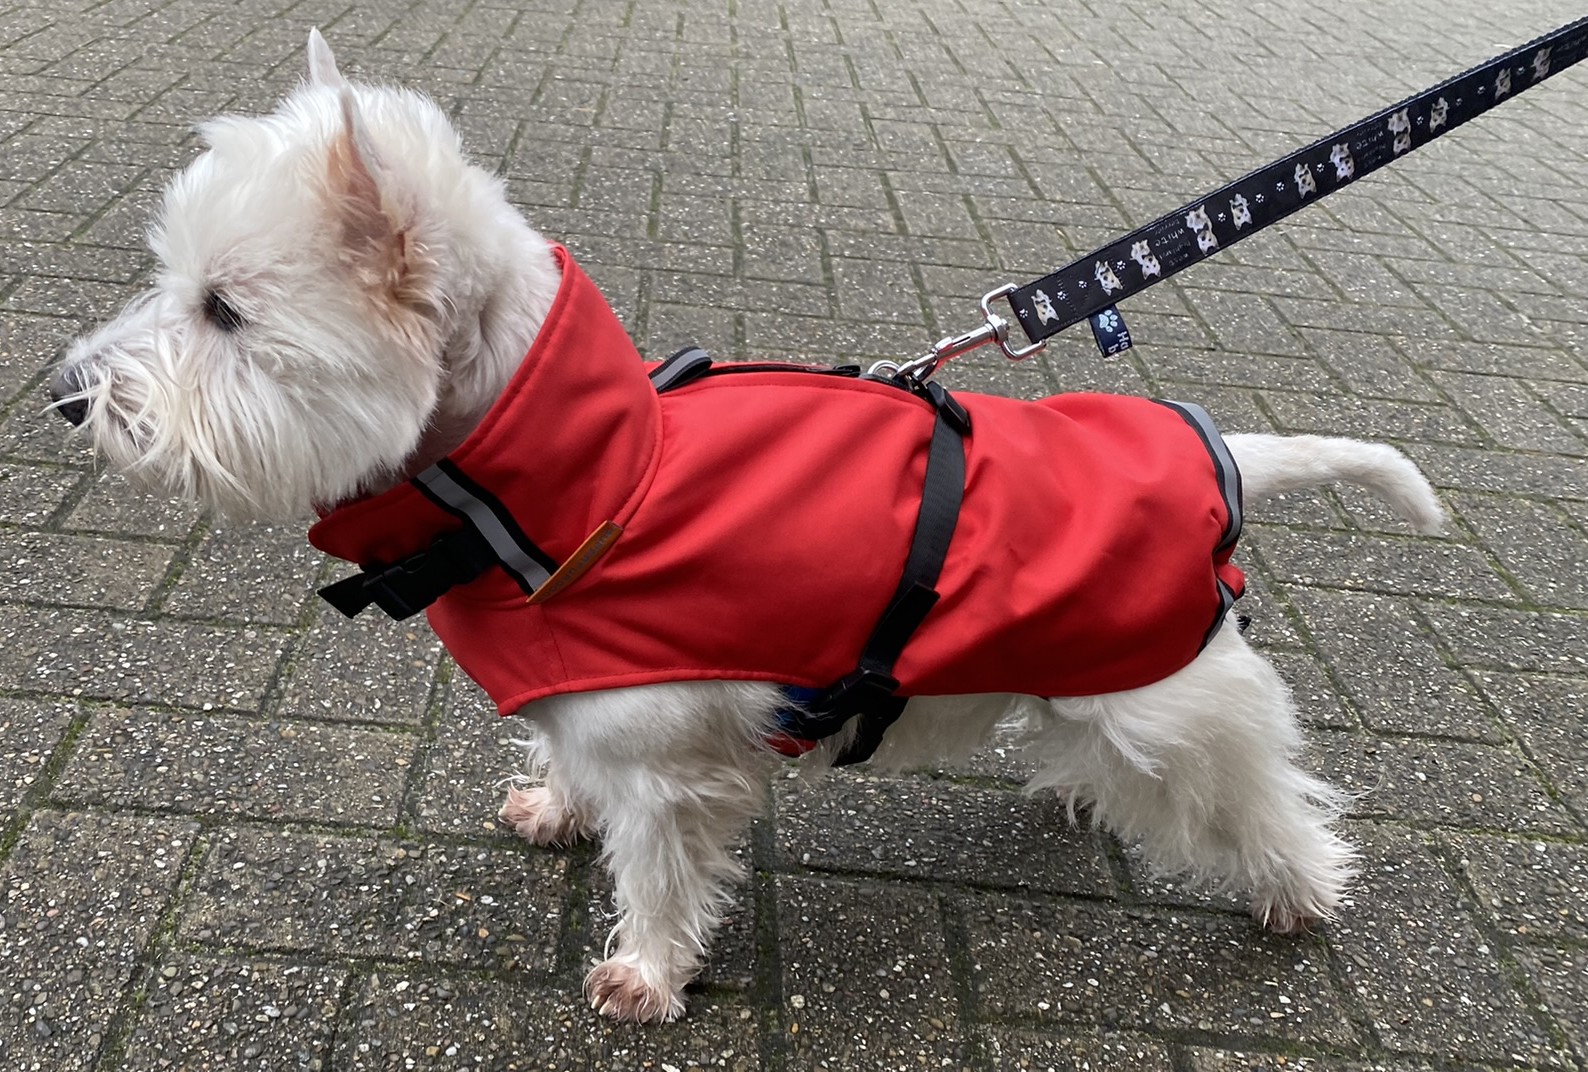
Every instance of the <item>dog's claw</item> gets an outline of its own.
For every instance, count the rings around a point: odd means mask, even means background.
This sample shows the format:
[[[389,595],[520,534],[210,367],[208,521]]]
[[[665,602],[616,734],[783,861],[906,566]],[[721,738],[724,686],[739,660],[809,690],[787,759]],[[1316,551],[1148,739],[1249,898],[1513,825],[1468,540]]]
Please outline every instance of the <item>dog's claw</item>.
[[[669,1022],[678,1018],[685,1009],[678,993],[657,988],[646,983],[635,965],[615,960],[609,960],[594,967],[586,978],[585,987],[592,1008],[602,1015],[622,1022],[653,1023]]]

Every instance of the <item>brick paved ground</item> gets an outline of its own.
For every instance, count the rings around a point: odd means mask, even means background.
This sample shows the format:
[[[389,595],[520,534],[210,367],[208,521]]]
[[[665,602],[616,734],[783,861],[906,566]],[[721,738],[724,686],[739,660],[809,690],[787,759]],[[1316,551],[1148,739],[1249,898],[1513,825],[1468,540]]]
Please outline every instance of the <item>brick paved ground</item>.
[[[1363,793],[1350,824],[1367,860],[1345,920],[1304,941],[1264,937],[1233,907],[1149,879],[1126,846],[1065,826],[1054,804],[1017,795],[1018,764],[994,752],[971,769],[897,780],[845,774],[818,793],[784,781],[745,852],[754,872],[682,1024],[644,1031],[604,1027],[575,997],[604,931],[604,884],[590,851],[539,853],[495,828],[493,781],[512,765],[509,737],[420,626],[333,620],[309,595],[331,571],[293,529],[227,528],[100,474],[42,410],[42,371],[66,339],[147,281],[140,229],[161,181],[195,152],[189,124],[220,109],[261,109],[298,76],[306,29],[324,26],[347,69],[432,91],[539,226],[571,244],[653,354],[694,338],[729,356],[891,355],[970,323],[970,299],[999,280],[1022,280],[1305,140],[1582,13],[1568,0],[1160,0],[785,0],[311,0],[285,5],[213,0],[0,0],[0,882],[0,1068],[384,1068],[1159,1069],[1583,1069],[1588,1055],[1588,106],[1588,73],[1574,72],[1128,306],[1141,350],[1104,364],[1077,333],[1026,366],[967,360],[950,379],[1009,392],[1096,387],[1197,398],[1233,429],[1334,430],[1392,439],[1424,464],[1456,517],[1448,540],[1411,539],[1358,494],[1302,495],[1267,514],[1247,544],[1257,636],[1297,689],[1319,769]]]

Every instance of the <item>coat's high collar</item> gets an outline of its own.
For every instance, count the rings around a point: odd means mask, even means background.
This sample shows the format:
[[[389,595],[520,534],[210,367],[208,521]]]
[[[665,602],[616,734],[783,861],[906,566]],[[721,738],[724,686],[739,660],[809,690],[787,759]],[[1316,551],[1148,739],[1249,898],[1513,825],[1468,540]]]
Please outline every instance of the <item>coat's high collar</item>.
[[[562,246],[552,249],[563,275],[559,291],[524,360],[497,401],[470,436],[447,458],[476,481],[496,489],[510,489],[512,514],[531,539],[560,562],[604,521],[624,521],[653,475],[660,454],[661,420],[658,401],[638,352],[606,300]],[[395,562],[428,546],[439,534],[459,526],[458,520],[429,501],[410,481],[381,494],[337,507],[309,530],[310,542],[327,553],[363,565]]]

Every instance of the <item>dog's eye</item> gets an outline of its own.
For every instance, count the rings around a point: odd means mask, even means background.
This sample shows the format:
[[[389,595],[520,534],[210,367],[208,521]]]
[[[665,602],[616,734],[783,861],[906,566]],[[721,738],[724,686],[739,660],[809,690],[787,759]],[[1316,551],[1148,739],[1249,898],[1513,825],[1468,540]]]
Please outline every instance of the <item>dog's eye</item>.
[[[216,290],[210,289],[205,292],[203,299],[203,311],[208,320],[223,331],[230,333],[239,330],[247,324],[241,314]]]

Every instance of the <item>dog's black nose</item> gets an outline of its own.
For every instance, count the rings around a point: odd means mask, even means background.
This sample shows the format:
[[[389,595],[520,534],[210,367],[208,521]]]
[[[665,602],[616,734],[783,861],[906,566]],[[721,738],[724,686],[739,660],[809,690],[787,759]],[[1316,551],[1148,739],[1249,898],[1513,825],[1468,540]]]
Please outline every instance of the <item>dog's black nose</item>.
[[[80,426],[88,415],[88,400],[82,396],[86,386],[76,366],[64,366],[55,373],[49,385],[49,394],[57,412],[75,426]]]

